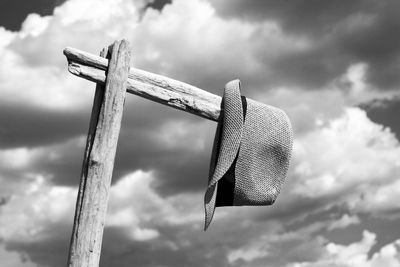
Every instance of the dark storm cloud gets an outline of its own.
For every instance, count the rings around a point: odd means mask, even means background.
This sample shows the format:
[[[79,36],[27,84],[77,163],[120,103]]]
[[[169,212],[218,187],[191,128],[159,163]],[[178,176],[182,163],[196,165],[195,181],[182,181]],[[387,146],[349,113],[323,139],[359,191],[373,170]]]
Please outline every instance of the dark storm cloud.
[[[0,3],[0,25],[10,30],[17,31],[20,29],[22,23],[25,19],[27,15],[31,13],[35,13],[39,14],[43,16],[52,14],[55,7],[61,4],[67,0],[36,0],[32,1],[18,0],[2,0]]]
[[[20,169],[1,170],[0,174],[8,179],[14,181],[25,179],[28,173],[35,173],[52,177],[52,180],[55,184],[76,186],[78,184],[83,155],[83,146],[75,144],[75,142],[69,143],[70,140],[79,136],[86,135],[89,123],[90,111],[90,107],[80,110],[79,109],[71,111],[53,110],[44,109],[29,105],[11,105],[3,103],[0,107],[0,149],[11,149],[24,147],[30,149],[41,148],[46,149],[47,154],[41,154],[33,159],[33,162],[24,168]],[[51,152],[57,154],[57,157],[50,157]]]
[[[17,241],[12,241],[5,243],[7,249],[14,251],[22,252],[22,255],[27,255],[31,261],[42,266],[59,266],[66,265],[67,260],[70,235],[72,228],[72,218],[71,220],[71,226],[67,224],[55,224],[47,225],[46,230],[46,238],[30,242],[24,242],[23,240]]]
[[[264,64],[271,64],[274,68],[276,84],[296,84],[303,87],[318,88],[330,81],[351,64],[358,62],[364,62],[369,64],[368,81],[380,88],[387,89],[393,89],[398,87],[400,83],[399,73],[400,69],[400,37],[398,33],[400,29],[400,2],[394,0],[388,1],[366,0],[338,1],[324,1],[312,0],[292,1],[264,0],[242,1],[236,0],[232,1],[221,0],[217,1],[210,1],[221,15],[230,18],[238,18],[248,21],[276,21],[286,33],[296,36],[309,38],[314,44],[311,49],[290,54],[286,54],[272,62],[266,60]],[[265,49],[269,46],[266,42]]]
[[[400,37],[398,33],[400,29],[400,16],[398,15],[400,11],[400,1],[385,1],[372,13],[375,17],[372,25],[360,31],[343,34],[338,40],[338,47],[345,53],[359,61],[364,61],[370,65],[370,70],[368,79],[374,84],[383,88],[394,88],[398,89],[400,81],[399,75],[400,67]]]
[[[391,243],[400,238],[400,234],[398,230],[398,219],[383,219],[378,217],[374,217],[367,214],[362,214],[356,214],[360,219],[360,224],[352,225],[346,228],[335,229],[326,233],[325,234],[328,239],[333,242],[339,244],[347,245],[361,239],[363,230],[367,230],[377,234],[376,243],[372,247],[368,254],[371,256],[376,252],[377,252],[384,246]]]
[[[5,149],[19,147],[34,147],[52,144],[64,141],[73,137],[87,132],[87,126],[89,123],[90,110],[62,111],[43,109],[27,105],[9,105],[2,103],[0,107],[0,148]]]
[[[189,237],[187,232],[191,230],[187,227],[173,228],[168,228],[169,232],[160,239],[145,241],[135,241],[130,238],[125,229],[118,227],[106,227],[104,233],[101,257],[100,266],[153,266],[162,264],[162,266],[203,266],[205,262],[217,266],[227,266],[227,261],[224,255],[227,249],[223,247],[218,247],[218,252],[210,257],[206,257],[207,253],[211,254],[215,247],[208,244],[205,239],[200,237],[196,243],[188,246],[183,246],[176,249],[166,244],[171,243],[178,243],[183,240],[176,240],[183,235],[186,239]],[[41,266],[56,266],[65,265],[67,261],[69,241],[72,225],[65,224],[49,225],[46,230],[48,234],[44,240],[29,242],[10,242],[6,243],[7,249],[20,252],[28,256],[30,260]],[[200,250],[197,246],[199,242],[201,246]],[[194,235],[194,233],[189,233],[189,235]]]
[[[114,266],[118,265],[123,266],[186,266],[229,266],[225,255],[227,250],[227,246],[217,246],[212,239],[207,241],[204,237],[199,236],[200,233],[191,231],[189,227],[181,227],[178,228],[174,227],[168,227],[160,230],[165,232],[165,236],[163,232],[162,238],[143,242],[136,242],[128,239],[126,235],[117,228],[106,228],[104,238],[102,257],[100,266]],[[174,247],[168,246],[168,244],[178,244],[185,241],[192,240],[185,245]]]
[[[337,56],[329,50],[334,50],[330,44],[325,44],[320,47],[306,51],[286,54],[271,62],[267,59],[263,62],[266,65],[272,64],[273,71],[272,78],[277,85],[298,87],[299,86],[306,89],[318,89],[324,86],[332,80],[342,74],[352,61],[344,57]]]
[[[113,180],[113,184],[123,176],[138,169],[155,171],[157,181],[154,185],[160,193],[169,195],[177,192],[202,190],[206,185],[212,142],[216,124],[193,116],[128,94],[125,107],[121,130],[116,156]],[[1,138],[0,145],[1,149],[9,149],[23,147],[45,149],[46,153],[40,155],[26,168],[21,169],[1,170],[2,175],[11,179],[23,179],[26,173],[38,173],[52,178],[52,182],[57,185],[78,186],[84,149],[84,144],[77,141],[76,137],[85,137],[87,133],[91,107],[70,112],[60,111],[50,111],[29,106],[12,106],[2,105],[0,109]],[[179,136],[167,136],[172,145],[165,144],[168,140],[159,140],[164,135],[169,135],[170,131],[174,132],[174,127],[182,128],[187,133]],[[204,147],[200,149],[192,149],[196,142],[204,142]],[[172,122],[178,122],[177,126],[164,127]],[[56,158],[50,155],[57,154]],[[178,134],[181,129],[177,129]]]
[[[330,1],[308,0],[289,1],[273,0],[252,0],[248,1],[234,0],[217,0],[209,2],[217,8],[217,10],[222,16],[231,17],[239,17],[251,21],[274,20],[280,23],[285,30],[302,34],[309,34],[313,35],[324,34],[328,31],[334,30],[334,25],[353,14],[359,12],[372,12],[381,6],[380,1],[372,0],[352,0],[348,1],[334,0]]]
[[[151,240],[141,241],[132,240],[125,228],[117,227],[105,227],[100,262],[100,266],[173,266],[231,266],[228,262],[226,255],[231,249],[239,247],[253,238],[258,234],[252,229],[239,228],[237,223],[227,227],[225,231],[220,231],[209,234],[203,232],[200,228],[194,230],[189,223],[188,225],[170,226],[158,225],[157,229],[160,233],[160,237]],[[65,264],[67,260],[70,235],[72,227],[72,219],[70,224],[65,223],[48,225],[46,229],[47,234],[45,238],[39,241],[25,242],[20,241],[8,242],[6,244],[7,249],[21,253],[28,256],[30,260],[42,266],[59,266]]]
[[[390,128],[392,132],[396,134],[397,139],[400,140],[400,125],[398,121],[398,116],[400,113],[400,97],[396,97],[391,99],[377,100],[372,101],[369,103],[361,104],[361,108],[365,109],[369,118],[375,122],[383,125]]]
[[[169,195],[177,192],[190,191],[196,191],[205,187],[207,181],[208,167],[212,146],[211,142],[215,131],[216,124],[212,122],[207,122],[190,114],[179,111],[142,99],[135,102],[130,101],[136,96],[128,96],[125,108],[125,114],[123,119],[115,163],[114,177],[119,177],[137,169],[150,170],[154,170],[156,175],[157,181],[154,185],[160,193]],[[178,122],[182,124],[175,127],[183,127],[187,133],[182,136],[169,136],[175,145],[170,146],[166,145],[163,140],[159,140],[160,136],[174,130],[163,126],[171,122]],[[194,143],[199,141],[204,142],[204,147],[200,149],[193,149]]]
[[[0,171],[0,176],[7,180],[7,182],[11,184],[20,182],[25,183],[30,181],[29,177],[33,174],[41,175],[50,179],[54,184],[66,186],[78,186],[84,149],[82,144],[76,142],[76,138],[65,142],[60,145],[51,145],[45,148],[41,147],[32,154],[30,161],[27,165],[19,168],[11,168],[3,167]]]
[[[0,196],[0,206],[7,204],[9,201],[10,197],[2,196]]]
[[[154,0],[150,2],[144,7],[147,8],[152,8],[158,10],[162,10],[165,5],[173,3],[172,2],[172,0]]]
[[[29,168],[30,172],[38,173],[46,176],[50,176],[53,183],[58,185],[67,186],[78,186],[80,177],[81,169],[82,162],[84,153],[84,144],[76,144],[75,142],[67,141],[64,145],[52,147],[48,149],[48,154],[55,153],[59,156],[54,157],[45,155],[35,161],[35,164]]]
[[[118,149],[115,164],[114,183],[123,175],[138,169],[147,170],[154,170],[157,181],[154,185],[159,193],[168,195],[186,191],[197,191],[205,188],[207,180],[209,155],[209,151],[205,150],[197,151],[193,151],[183,148],[160,149],[152,140],[145,137],[135,134],[131,135],[122,135],[120,138],[121,144]],[[190,147],[190,143],[186,143],[187,147]],[[182,142],[186,142],[184,139]]]

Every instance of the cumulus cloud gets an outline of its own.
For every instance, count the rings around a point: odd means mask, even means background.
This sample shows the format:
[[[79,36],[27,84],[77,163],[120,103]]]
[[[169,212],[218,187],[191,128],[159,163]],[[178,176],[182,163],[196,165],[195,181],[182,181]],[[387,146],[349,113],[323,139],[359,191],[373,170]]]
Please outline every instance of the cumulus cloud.
[[[325,247],[326,253],[319,259],[313,262],[292,263],[292,264],[287,265],[291,267],[305,267],[328,266],[352,266],[356,267],[367,266],[375,267],[382,266],[400,266],[399,254],[400,256],[400,250],[399,246],[400,240],[398,240],[381,248],[379,252],[374,253],[372,257],[368,257],[368,252],[375,242],[376,236],[375,234],[364,230],[363,234],[363,238],[358,242],[353,243],[347,246],[340,245],[333,243],[328,243]]]
[[[381,123],[390,127],[396,135],[399,140],[400,138],[400,126],[396,122],[396,114],[399,114],[400,110],[400,99],[398,95],[394,97],[390,97],[381,99],[375,99],[362,104],[361,107],[365,109],[368,115],[373,121]]]
[[[356,267],[361,266],[369,266],[373,267],[382,266],[398,266],[400,263],[400,253],[399,240],[396,240],[384,246],[377,252],[370,254],[369,253],[376,242],[376,234],[368,231],[363,231],[361,239],[346,245],[330,242],[321,236],[310,238],[312,231],[316,230],[318,227],[308,227],[297,232],[283,233],[279,236],[270,236],[268,239],[263,237],[259,238],[239,249],[233,250],[228,254],[228,258],[232,266],[243,266],[243,264],[254,267],[263,266],[267,263],[274,266],[297,267],[303,267],[330,266],[335,267],[352,266]],[[313,228],[311,232],[308,231]]]
[[[115,228],[124,236],[129,238],[123,241],[128,244],[134,242],[142,242],[160,238],[159,228],[169,226],[176,227],[190,225],[200,233],[203,213],[199,195],[183,194],[170,197],[166,199],[158,195],[151,187],[154,178],[151,173],[138,171],[121,179],[110,191],[111,196],[106,227],[111,229]],[[25,256],[27,259],[31,256],[35,259],[38,255],[27,245],[40,246],[50,241],[64,247],[68,242],[70,232],[72,228],[73,211],[74,211],[77,187],[54,186],[41,176],[31,177],[31,182],[26,183],[24,188],[13,194],[9,200],[0,207],[1,214],[0,219],[0,239],[13,248],[17,248],[34,254]],[[162,241],[168,246],[173,246],[172,240],[168,242]],[[54,260],[61,260],[56,258],[49,261],[55,264]],[[56,235],[61,235],[58,239],[54,240]],[[41,259],[47,261],[50,259]]]
[[[164,198],[157,194],[151,186],[154,182],[154,174],[138,171],[124,177],[113,186],[110,193],[110,203],[107,226],[116,226],[125,228],[134,240],[145,240],[155,238],[160,235],[157,231],[146,226],[162,226],[163,224],[176,225],[195,223],[200,230],[203,216],[201,203],[201,195],[195,195],[186,193]],[[2,214],[0,218],[0,239],[7,241],[33,241],[46,238],[46,224],[58,224],[69,225],[72,219],[77,191],[77,187],[54,186],[41,175],[33,176],[26,182],[24,188],[20,188],[0,207]],[[18,154],[27,152],[16,151],[13,156]]]
[[[57,223],[70,222],[74,205],[73,201],[76,197],[77,189],[66,187],[53,187],[46,183],[45,179],[40,176],[32,177],[32,181],[26,184],[24,188],[19,193],[13,194],[7,203],[1,207],[2,216],[0,218],[1,229],[0,234],[1,239],[7,241],[19,241],[30,242],[44,239],[49,233],[46,231],[47,225]]]
[[[385,179],[394,180],[398,170],[398,165],[392,163],[397,161],[396,158],[400,151],[398,141],[390,130],[379,125],[372,123],[367,117],[365,112],[356,108],[352,108],[347,110],[341,117],[328,123],[326,126],[322,125],[319,130],[312,132],[301,138],[295,146],[295,150],[299,160],[299,164],[295,167],[294,172],[303,176],[312,177],[311,179],[302,181],[297,187],[296,191],[307,196],[314,196],[332,194],[347,187],[360,186],[365,183],[385,183],[385,180],[376,180],[376,176]]]
[[[397,194],[394,189],[399,173],[399,166],[398,161],[400,150],[399,143],[395,136],[389,129],[374,123],[367,118],[366,112],[357,108],[349,108],[341,116],[328,122],[320,121],[317,129],[295,139],[294,154],[294,160],[282,201],[282,208],[287,204],[296,206],[301,204],[290,204],[294,202],[298,202],[301,198],[306,203],[310,200],[318,207],[325,209],[336,205],[343,206],[358,212],[367,212],[374,215],[383,214],[388,210],[394,212],[399,208],[396,204]],[[386,194],[393,202],[391,203],[382,196]],[[370,209],[373,204],[375,209]]]
[[[90,97],[93,93],[93,87],[79,79],[71,79],[66,70],[66,63],[62,53],[63,48],[69,45],[79,47],[91,51],[95,48],[99,51],[102,47],[97,47],[99,43],[110,44],[114,38],[120,38],[122,29],[115,32],[116,20],[124,18],[125,23],[133,28],[139,17],[136,1],[121,1],[117,3],[103,0],[101,5],[91,2],[81,3],[77,1],[69,1],[54,10],[54,15],[42,17],[36,14],[29,15],[23,24],[20,32],[10,32],[2,30],[1,34],[8,40],[0,49],[0,53],[4,59],[0,65],[0,83],[2,87],[2,102],[15,104],[28,103],[37,107],[53,109],[72,109],[82,105],[90,104]],[[76,36],[84,36],[90,32],[90,42]],[[108,28],[105,35],[103,26]]]
[[[156,238],[160,235],[158,231],[147,227],[155,227],[165,225],[195,224],[199,230],[203,216],[201,206],[201,194],[180,194],[164,198],[157,194],[151,186],[154,182],[154,176],[150,173],[146,173],[142,171],[138,171],[124,177],[113,186],[111,190],[111,195],[108,225],[125,227],[131,235],[134,240],[144,240]]]
[[[350,108],[337,118],[326,121],[316,119],[316,125],[315,129],[305,134],[298,136],[295,142],[293,161],[290,172],[281,194],[272,208],[259,211],[253,210],[249,216],[257,220],[262,221],[284,218],[287,228],[295,231],[307,224],[314,224],[317,220],[321,223],[318,231],[323,232],[334,230],[338,232],[338,227],[346,228],[351,225],[363,223],[356,213],[366,214],[382,219],[393,219],[398,218],[397,183],[399,172],[398,160],[400,151],[398,141],[395,136],[389,129],[374,123],[366,116],[366,112],[357,108]],[[349,213],[354,215],[345,215]]]

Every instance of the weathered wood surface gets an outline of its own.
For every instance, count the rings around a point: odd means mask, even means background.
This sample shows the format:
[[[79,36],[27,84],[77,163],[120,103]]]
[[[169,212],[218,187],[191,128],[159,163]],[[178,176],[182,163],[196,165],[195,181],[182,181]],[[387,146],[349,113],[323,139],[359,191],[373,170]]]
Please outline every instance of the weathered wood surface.
[[[111,49],[111,56],[108,69],[107,78],[104,78],[105,86],[98,84],[96,89],[83,163],[72,234],[68,262],[68,267],[98,267],[100,258],[102,239],[112,174],[117,144],[120,128],[126,91],[126,87],[129,67],[130,55],[129,44],[125,41],[115,42]],[[108,48],[102,51],[102,56],[106,56]]]
[[[134,68],[131,68],[129,73],[126,91],[156,102],[164,104],[214,121],[218,121],[220,111],[221,97],[208,92],[199,88],[193,86],[173,79]],[[68,60],[69,64],[69,71],[73,74],[98,83],[104,83],[106,75],[105,71],[108,67],[108,60],[74,48],[65,48],[64,53]]]

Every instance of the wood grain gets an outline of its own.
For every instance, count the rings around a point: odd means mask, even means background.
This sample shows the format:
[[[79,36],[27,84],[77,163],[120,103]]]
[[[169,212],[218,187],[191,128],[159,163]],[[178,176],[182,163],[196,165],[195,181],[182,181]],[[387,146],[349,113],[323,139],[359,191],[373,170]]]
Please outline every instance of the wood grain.
[[[130,68],[126,90],[131,93],[168,106],[194,114],[213,121],[218,121],[220,111],[221,97],[210,93],[206,91],[191,85],[160,75],[134,68]],[[64,53],[68,60],[69,64],[68,70],[73,74],[95,82],[104,83],[105,79],[105,71],[108,67],[108,60],[74,48],[65,48]]]
[[[71,238],[70,249],[67,266],[72,267],[98,267],[100,258],[102,239],[112,174],[117,144],[120,128],[126,91],[127,82],[130,58],[130,51],[128,43],[124,40],[115,42],[111,48],[107,77],[104,76],[103,84],[98,84],[96,88],[89,129],[82,167],[82,171],[77,200],[75,214],[73,229]],[[106,56],[108,49],[104,49],[100,55]]]

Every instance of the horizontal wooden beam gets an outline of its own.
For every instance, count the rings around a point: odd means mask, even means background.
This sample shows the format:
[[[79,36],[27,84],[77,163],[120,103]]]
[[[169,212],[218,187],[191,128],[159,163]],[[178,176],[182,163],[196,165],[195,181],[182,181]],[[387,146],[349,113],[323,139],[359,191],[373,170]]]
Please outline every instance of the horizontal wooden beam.
[[[200,116],[209,120],[218,121],[220,114],[221,97],[191,85],[167,77],[130,67],[127,83],[127,92],[134,94],[159,103]],[[68,60],[68,68],[71,73],[82,78],[99,83],[104,83],[106,79],[106,71],[108,68],[109,60],[74,48],[65,48],[63,51]]]

